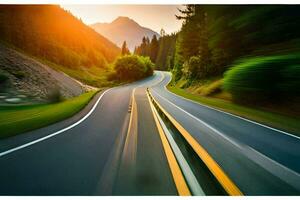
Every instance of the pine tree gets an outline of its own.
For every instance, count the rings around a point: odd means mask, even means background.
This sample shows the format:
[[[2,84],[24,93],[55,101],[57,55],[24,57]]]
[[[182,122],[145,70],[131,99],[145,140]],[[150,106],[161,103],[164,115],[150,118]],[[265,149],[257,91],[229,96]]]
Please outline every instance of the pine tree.
[[[121,54],[124,55],[129,55],[130,53],[129,49],[127,47],[126,41],[124,41],[122,47],[122,49]]]
[[[165,35],[165,30],[162,28],[160,31],[161,38],[162,37],[166,36]]]
[[[187,5],[184,10],[179,10],[181,14],[179,17],[177,14],[176,19],[183,20],[183,24],[180,32],[179,37],[177,49],[177,54],[179,54],[176,58],[182,58],[182,62],[188,65],[189,61],[192,57],[198,57],[200,61],[199,62],[198,68],[193,67],[193,72],[187,71],[187,74],[191,74],[195,78],[199,77],[202,72],[201,72],[200,68],[204,69],[208,69],[210,66],[211,56],[210,51],[208,45],[208,37],[207,18],[207,14],[203,6],[193,5]]]
[[[150,55],[149,55],[152,62],[155,62],[157,57],[159,46],[159,45],[156,35],[153,35],[152,40],[151,38],[150,49]]]
[[[176,39],[176,34],[172,34],[170,35],[166,35],[162,37],[159,38],[159,48],[156,60],[156,66],[157,68],[162,70],[166,70],[169,68],[173,68],[174,62],[175,47]]]
[[[147,55],[147,40],[145,36],[142,38],[142,43],[140,47],[140,55],[145,56]]]
[[[138,47],[135,46],[133,54],[137,54],[138,56]]]

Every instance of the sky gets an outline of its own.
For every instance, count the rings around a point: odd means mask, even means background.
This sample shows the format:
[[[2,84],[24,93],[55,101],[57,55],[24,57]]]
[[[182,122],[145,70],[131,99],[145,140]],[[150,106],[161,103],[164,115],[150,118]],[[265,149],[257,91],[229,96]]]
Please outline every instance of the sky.
[[[84,23],[89,25],[94,23],[101,22],[105,22],[109,23],[115,19],[119,16],[126,16],[132,19],[138,23],[142,26],[149,28],[159,33],[162,27],[167,33],[177,32],[180,28],[182,22],[175,19],[175,14],[179,14],[177,8],[182,8],[182,5],[61,5],[65,10],[69,10],[73,15],[81,19]]]

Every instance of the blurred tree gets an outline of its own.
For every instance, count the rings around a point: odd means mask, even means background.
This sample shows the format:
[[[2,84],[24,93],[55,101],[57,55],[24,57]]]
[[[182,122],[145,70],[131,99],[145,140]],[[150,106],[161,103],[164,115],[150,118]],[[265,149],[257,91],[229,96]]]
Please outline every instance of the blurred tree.
[[[162,28],[160,31],[160,36],[163,37],[165,36],[165,30]]]
[[[175,45],[176,43],[176,34],[166,35],[165,33],[165,35],[159,38],[158,40],[155,34],[152,38],[150,43],[147,42],[147,38],[143,38],[141,45],[135,48],[134,53],[134,54],[139,55],[146,56],[150,57],[151,61],[155,63],[156,69],[165,70],[172,69],[174,64]]]
[[[156,60],[159,48],[159,45],[156,35],[153,35],[150,45],[150,58],[152,62],[155,62]]]
[[[127,46],[126,41],[124,41],[122,45],[121,52],[122,55],[129,55],[130,53],[130,52]]]

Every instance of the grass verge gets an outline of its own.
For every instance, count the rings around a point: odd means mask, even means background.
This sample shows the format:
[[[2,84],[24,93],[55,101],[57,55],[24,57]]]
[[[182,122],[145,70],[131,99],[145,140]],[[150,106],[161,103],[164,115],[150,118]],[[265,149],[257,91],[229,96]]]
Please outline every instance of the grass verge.
[[[98,91],[91,91],[78,96],[58,103],[38,105],[14,106],[0,106],[0,138],[3,138],[13,136],[22,133],[49,125],[67,118],[73,115],[85,107],[92,98]]]
[[[169,91],[186,98],[218,109],[252,120],[272,127],[289,132],[295,135],[300,136],[300,127],[299,118],[294,118],[270,112],[263,110],[256,109],[236,104],[229,101],[224,100],[215,98],[207,97],[200,96],[195,94],[192,94],[183,89],[173,86],[168,86]]]
[[[44,59],[44,60],[39,59],[39,61],[49,66],[53,69],[57,71],[61,71],[70,76],[86,84],[96,87],[100,88],[103,87],[112,87],[117,85],[119,84],[114,81],[112,81],[108,80],[108,78],[114,70],[110,68],[109,67],[104,69],[97,67],[92,66],[94,67],[85,68],[85,67],[74,69],[61,66],[50,62]]]

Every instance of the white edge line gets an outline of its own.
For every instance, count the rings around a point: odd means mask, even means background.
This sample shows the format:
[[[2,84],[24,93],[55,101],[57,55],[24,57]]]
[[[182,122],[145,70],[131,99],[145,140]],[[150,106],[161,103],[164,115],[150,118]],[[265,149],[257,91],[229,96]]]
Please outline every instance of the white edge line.
[[[241,145],[236,142],[235,142],[233,138],[229,138],[229,137],[218,130],[205,122],[201,120],[195,116],[178,106],[171,102],[167,99],[159,94],[154,90],[153,90],[156,95],[158,95],[158,96],[166,101],[176,108],[180,110],[186,114],[191,117],[195,120],[199,122],[208,128],[224,138],[225,139],[232,144],[238,147],[238,148],[242,148]]]
[[[92,114],[92,113],[96,108],[98,104],[104,95],[106,93],[112,89],[112,88],[103,92],[96,102],[92,108],[83,118],[71,125],[67,127],[53,133],[43,137],[36,140],[34,140],[28,143],[26,143],[22,145],[8,150],[0,153],[0,157],[1,157],[5,155],[9,154],[16,151],[27,147],[42,141],[50,138],[66,131],[73,128],[74,127],[81,123]]]
[[[245,149],[238,143],[231,138],[227,137],[227,136],[216,129],[212,127],[198,118],[179,107],[164,97],[160,95],[154,90],[153,90],[156,94],[166,101],[168,102],[176,108],[180,110],[188,115],[194,119],[198,121],[212,130],[220,135],[229,142],[234,145],[243,150]],[[288,168],[282,165],[276,161],[272,160],[273,159],[268,158],[269,161],[271,161],[279,167],[281,167],[286,170],[289,174],[293,174],[299,176],[299,174],[291,169]],[[253,150],[251,151],[255,153],[259,156],[267,157],[265,155],[255,150],[247,145],[245,146]],[[270,171],[269,168],[268,171]],[[264,165],[263,167],[265,168]],[[280,178],[282,178],[281,176]]]
[[[208,106],[199,102],[194,101],[190,99],[186,98],[174,93],[169,91],[166,87],[166,84],[164,87],[166,91],[181,98],[196,104],[198,104],[205,107],[222,113],[238,118],[254,124],[261,126],[265,128],[271,129],[271,130],[279,132],[295,138],[300,139],[300,136],[297,136],[287,132],[262,124],[259,123],[243,117],[230,113],[214,108],[210,106]],[[171,82],[171,79],[170,79],[167,85]]]
[[[20,146],[10,149],[0,153],[0,157],[4,156],[11,153],[27,147],[42,141],[50,138],[57,135],[62,133],[70,129],[71,129],[81,123],[92,114],[92,113],[96,108],[100,101],[104,95],[106,93],[112,89],[114,88],[111,88],[103,92],[96,102],[92,108],[83,118],[71,125],[67,127],[53,133],[38,139],[32,141],[24,144]],[[163,75],[162,78],[157,84],[161,82],[164,78],[165,77],[164,73],[160,73]]]

